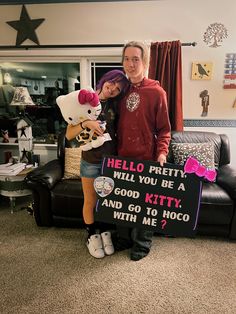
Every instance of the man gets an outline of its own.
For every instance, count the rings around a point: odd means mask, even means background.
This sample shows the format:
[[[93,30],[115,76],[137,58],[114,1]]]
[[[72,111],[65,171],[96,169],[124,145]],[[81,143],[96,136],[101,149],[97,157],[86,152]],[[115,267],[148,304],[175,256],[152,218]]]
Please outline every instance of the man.
[[[130,81],[131,85],[129,90],[119,104],[119,115],[117,135],[118,139],[118,155],[124,157],[142,160],[153,160],[159,162],[162,167],[166,161],[170,139],[170,125],[167,105],[166,94],[162,87],[160,87],[159,82],[146,78],[145,75],[148,65],[148,48],[142,43],[133,41],[126,44],[123,49],[122,60],[124,70]],[[151,246],[153,232],[137,228],[130,229],[126,228],[122,228],[118,226],[117,228],[118,238],[116,248],[118,250],[131,247],[131,260],[137,261],[144,257],[149,253]]]

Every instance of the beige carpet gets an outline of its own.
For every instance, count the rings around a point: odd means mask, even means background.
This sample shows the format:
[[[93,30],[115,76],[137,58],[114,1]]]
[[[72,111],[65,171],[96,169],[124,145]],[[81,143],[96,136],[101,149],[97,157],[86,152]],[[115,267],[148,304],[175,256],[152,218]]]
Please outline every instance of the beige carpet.
[[[12,215],[9,210],[0,206],[0,313],[35,314],[52,313],[65,314],[69,313],[128,314],[138,313],[159,314],[184,313],[188,314],[203,313],[211,314],[222,313],[236,314],[236,243],[221,239],[199,238],[195,239],[154,237],[152,250],[148,257],[138,262],[129,261],[128,251],[120,252],[100,260],[95,259],[89,255],[85,246],[86,234],[84,230],[51,228],[41,228],[37,227],[32,216],[25,211],[18,211]]]

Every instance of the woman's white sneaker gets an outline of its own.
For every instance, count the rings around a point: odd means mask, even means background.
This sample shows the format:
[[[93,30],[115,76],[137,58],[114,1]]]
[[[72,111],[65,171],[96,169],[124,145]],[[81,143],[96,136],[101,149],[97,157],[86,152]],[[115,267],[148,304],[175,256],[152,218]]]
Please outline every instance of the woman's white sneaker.
[[[102,239],[100,234],[94,234],[89,237],[86,244],[88,248],[89,252],[93,257],[98,258],[103,258],[105,255],[103,247]]]
[[[114,248],[111,237],[111,233],[108,231],[101,233],[101,237],[103,245],[103,248],[106,255],[112,255],[114,252],[115,251]]]

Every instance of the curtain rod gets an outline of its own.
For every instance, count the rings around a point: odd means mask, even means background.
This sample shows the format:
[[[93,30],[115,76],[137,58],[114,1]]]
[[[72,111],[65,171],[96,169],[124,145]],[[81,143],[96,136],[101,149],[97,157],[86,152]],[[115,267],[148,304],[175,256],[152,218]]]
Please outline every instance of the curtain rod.
[[[195,47],[197,44],[197,42],[190,42],[188,43],[182,43],[181,46],[191,46]]]
[[[125,45],[123,44],[83,44],[79,45],[34,45],[8,46],[0,46],[0,50],[23,49],[27,50],[32,49],[47,49],[66,48],[117,48],[122,47]],[[198,44],[195,42],[191,42],[187,43],[182,43],[181,46],[195,46]]]

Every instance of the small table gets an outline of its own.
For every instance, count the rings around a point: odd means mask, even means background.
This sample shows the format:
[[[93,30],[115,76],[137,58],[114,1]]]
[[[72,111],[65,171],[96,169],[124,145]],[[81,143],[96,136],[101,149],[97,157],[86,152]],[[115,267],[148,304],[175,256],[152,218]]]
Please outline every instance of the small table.
[[[22,172],[17,175],[13,176],[5,176],[1,175],[0,178],[0,195],[4,196],[9,197],[10,201],[11,214],[12,213],[14,213],[16,196],[17,197],[28,196],[32,194],[31,190],[27,189],[27,185],[24,181],[26,175],[26,171],[24,169]]]

